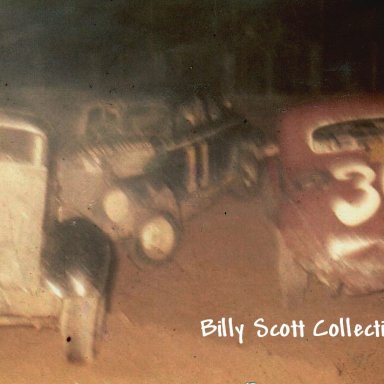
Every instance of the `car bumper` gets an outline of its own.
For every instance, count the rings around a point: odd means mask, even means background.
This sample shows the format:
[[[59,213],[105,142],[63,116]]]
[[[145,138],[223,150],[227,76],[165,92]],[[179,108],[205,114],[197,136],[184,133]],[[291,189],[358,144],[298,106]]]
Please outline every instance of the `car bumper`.
[[[321,242],[309,233],[304,234],[302,229],[296,231],[291,229],[282,233],[283,238],[296,261],[309,273],[314,275],[323,283],[335,291],[340,289],[347,294],[354,295],[366,294],[384,290],[384,242],[380,241],[372,244],[362,249],[337,257],[330,251],[326,243]]]
[[[22,318],[28,319],[39,318],[58,317],[62,306],[62,301],[46,288],[41,287],[35,291],[31,292],[20,290],[0,290],[0,317],[2,320],[0,324],[9,322],[11,320],[20,322]],[[7,321],[3,320],[8,319]]]

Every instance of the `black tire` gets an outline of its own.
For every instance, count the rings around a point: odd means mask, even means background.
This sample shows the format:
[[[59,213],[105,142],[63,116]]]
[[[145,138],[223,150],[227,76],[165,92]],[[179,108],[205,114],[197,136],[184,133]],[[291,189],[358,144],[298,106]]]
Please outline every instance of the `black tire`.
[[[278,235],[278,263],[277,261],[278,276],[281,293],[282,305],[287,308],[292,308],[297,307],[303,303],[308,285],[308,274],[294,259],[292,251],[287,246],[280,233]]]
[[[104,329],[104,322],[106,311],[104,298],[99,295],[85,297],[77,297],[75,296],[64,299],[61,322],[61,333],[63,337],[66,358],[71,362],[78,363],[88,363],[93,361],[96,353],[98,339],[100,339]]]
[[[235,197],[242,199],[253,198],[251,197],[258,196],[262,191],[262,182],[264,175],[265,168],[263,162],[257,160],[254,155],[247,151],[245,151],[240,153],[237,162],[237,166],[236,170],[238,174],[238,176],[235,184],[231,190]]]
[[[85,283],[100,292],[105,292],[106,286],[111,277],[111,267],[114,257],[110,242],[103,232],[93,224],[84,220],[78,219],[56,225],[51,235],[51,248],[44,253],[43,267],[44,265],[46,275],[51,277],[54,281],[60,281],[67,286],[68,291],[73,293],[73,288],[68,278],[72,275],[81,276]]]
[[[155,267],[166,264],[172,260],[180,240],[181,232],[180,227],[175,219],[170,215],[162,213],[156,213],[147,219],[140,227],[136,234],[136,237],[131,241],[127,243],[127,250],[128,255],[131,259],[139,268],[144,269]],[[147,239],[147,245],[145,239],[147,237],[153,237],[152,245],[148,245],[151,243],[151,239]],[[161,243],[161,236],[164,237],[163,242],[167,242],[163,247]],[[155,230],[157,233],[150,234]],[[160,244],[155,243],[160,242]]]

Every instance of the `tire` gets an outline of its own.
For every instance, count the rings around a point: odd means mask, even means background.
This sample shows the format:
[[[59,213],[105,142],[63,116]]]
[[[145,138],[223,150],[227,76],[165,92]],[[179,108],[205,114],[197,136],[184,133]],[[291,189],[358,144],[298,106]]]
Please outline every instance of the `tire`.
[[[130,257],[139,268],[145,268],[162,265],[172,260],[179,242],[181,232],[180,227],[174,219],[168,214],[159,213],[153,215],[142,224],[137,232],[136,236],[129,246],[128,252]]]
[[[308,274],[294,259],[292,251],[287,246],[280,233],[278,235],[278,261],[277,265],[282,305],[286,308],[294,308],[300,306],[304,301],[305,295],[308,285]]]
[[[61,320],[61,333],[63,337],[65,353],[67,360],[74,363],[88,363],[93,361],[95,356],[97,340],[102,336],[106,311],[105,306],[105,301],[103,297],[99,295],[86,297],[79,297],[75,296],[64,299],[63,304],[63,308]]]
[[[239,157],[237,167],[238,177],[235,185],[232,189],[232,193],[237,197],[241,199],[254,197],[260,194],[262,190],[262,182],[264,171],[264,167],[263,163],[257,160],[254,155],[246,151],[239,154]]]

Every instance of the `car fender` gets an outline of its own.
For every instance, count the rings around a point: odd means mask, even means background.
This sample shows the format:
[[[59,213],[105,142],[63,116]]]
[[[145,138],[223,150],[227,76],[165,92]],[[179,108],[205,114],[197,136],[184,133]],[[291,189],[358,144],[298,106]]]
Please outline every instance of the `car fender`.
[[[140,225],[145,220],[155,212],[163,212],[171,216],[176,221],[180,223],[181,219],[180,206],[175,195],[169,187],[165,184],[149,178],[141,178],[141,180],[130,181],[126,184],[124,186],[120,185],[121,190],[128,195],[135,206],[135,216],[133,226],[135,231]]]
[[[92,223],[81,218],[75,218],[62,223],[57,223],[51,231],[46,249],[42,262],[47,284],[58,296],[77,295],[86,295],[88,290],[96,290],[102,293],[106,288],[110,271],[113,255],[111,245],[108,237],[102,230]]]

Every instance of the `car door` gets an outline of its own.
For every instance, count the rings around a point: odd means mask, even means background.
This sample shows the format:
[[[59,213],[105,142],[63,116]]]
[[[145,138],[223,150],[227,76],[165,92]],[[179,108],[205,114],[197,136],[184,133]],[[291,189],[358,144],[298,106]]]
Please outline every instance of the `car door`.
[[[378,282],[373,283],[373,278],[369,275],[381,276],[384,270],[382,261],[384,224],[382,218],[383,207],[384,165],[383,159],[384,139],[384,120],[367,118],[336,123],[314,129],[308,136],[307,144],[312,154],[312,158],[306,162],[311,166],[291,174],[291,179],[288,206],[283,213],[284,227],[296,232],[296,244],[306,242],[310,247],[303,256],[319,269],[336,272],[346,280],[353,276],[355,280],[363,276],[377,286]],[[384,287],[382,281],[380,286]]]
[[[200,98],[194,98],[191,102],[178,108],[175,114],[174,135],[175,141],[173,147],[169,147],[164,166],[167,181],[177,193],[180,198],[185,199],[207,195],[213,189],[217,189],[231,168],[231,160],[233,156],[233,121],[227,120],[219,108],[210,101]]]
[[[209,183],[209,151],[207,139],[206,139],[208,131],[206,126],[207,120],[206,112],[200,99],[195,97],[191,102],[182,105],[175,110],[174,125],[174,142],[166,147],[165,158],[162,165],[164,178],[180,199],[185,199],[192,195],[197,195],[200,190],[206,188]]]
[[[207,140],[209,151],[210,182],[214,185],[225,180],[233,170],[233,161],[236,154],[235,150],[237,142],[237,134],[236,130],[237,124],[233,119],[213,98],[207,97],[205,100],[205,104],[209,121],[211,125],[212,135]]]

